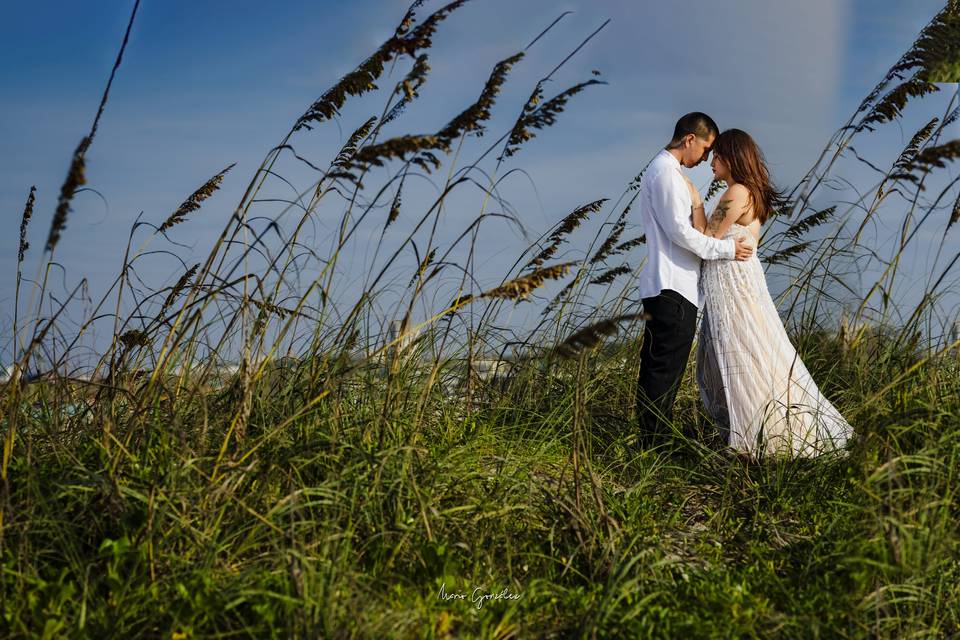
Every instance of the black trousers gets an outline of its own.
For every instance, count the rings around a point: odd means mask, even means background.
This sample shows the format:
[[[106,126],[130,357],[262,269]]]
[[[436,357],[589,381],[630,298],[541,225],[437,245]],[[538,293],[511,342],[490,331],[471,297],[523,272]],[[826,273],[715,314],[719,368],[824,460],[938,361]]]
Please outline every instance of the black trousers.
[[[668,422],[672,421],[673,407],[681,378],[687,364],[696,328],[697,307],[674,290],[664,289],[657,296],[643,299],[644,311],[652,316],[645,323],[640,355],[641,359],[637,389],[637,412],[641,445],[652,446],[663,443],[671,432]]]

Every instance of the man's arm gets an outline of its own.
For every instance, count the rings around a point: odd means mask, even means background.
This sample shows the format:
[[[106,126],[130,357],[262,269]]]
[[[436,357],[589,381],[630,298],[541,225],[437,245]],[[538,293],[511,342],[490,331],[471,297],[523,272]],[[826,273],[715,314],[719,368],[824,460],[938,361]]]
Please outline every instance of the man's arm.
[[[691,226],[689,206],[682,192],[687,188],[679,171],[668,169],[650,181],[651,195],[651,203],[656,213],[656,221],[672,241],[696,254],[702,259],[735,259],[735,243],[733,239],[722,240],[705,236]]]
[[[705,233],[707,222],[703,201],[697,189],[690,179],[686,175],[682,175],[688,188],[692,203],[692,220],[693,226],[698,232]]]

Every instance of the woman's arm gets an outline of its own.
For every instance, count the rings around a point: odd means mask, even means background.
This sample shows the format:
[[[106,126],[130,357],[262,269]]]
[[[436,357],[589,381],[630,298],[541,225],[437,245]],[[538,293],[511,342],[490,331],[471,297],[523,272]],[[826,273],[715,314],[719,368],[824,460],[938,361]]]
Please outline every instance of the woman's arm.
[[[722,238],[729,228],[749,210],[748,191],[743,185],[735,184],[725,191],[706,224],[704,234],[711,237]]]

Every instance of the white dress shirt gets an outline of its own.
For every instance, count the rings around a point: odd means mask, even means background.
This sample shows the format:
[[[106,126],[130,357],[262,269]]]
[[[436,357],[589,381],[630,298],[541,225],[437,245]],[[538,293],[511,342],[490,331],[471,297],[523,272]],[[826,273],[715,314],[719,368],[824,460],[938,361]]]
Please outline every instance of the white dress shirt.
[[[639,294],[643,298],[657,296],[663,289],[672,289],[699,307],[698,287],[701,259],[734,259],[735,243],[732,238],[718,239],[706,236],[693,228],[691,216],[692,200],[678,160],[666,150],[662,150],[651,162],[643,176],[639,198],[639,209],[645,232],[648,251],[648,260],[638,279]]]

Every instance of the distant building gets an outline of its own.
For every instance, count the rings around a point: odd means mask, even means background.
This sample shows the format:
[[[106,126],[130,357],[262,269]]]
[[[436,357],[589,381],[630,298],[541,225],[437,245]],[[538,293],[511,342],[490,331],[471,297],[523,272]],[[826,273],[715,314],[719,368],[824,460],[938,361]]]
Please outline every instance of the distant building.
[[[398,353],[403,353],[408,346],[415,340],[416,334],[410,330],[409,325],[406,330],[401,333],[402,321],[397,319],[390,320],[388,331],[388,342],[392,342],[397,341],[395,348]]]
[[[504,383],[514,370],[514,363],[508,360],[504,360],[492,358],[477,358],[472,360],[472,374],[480,380],[486,383]]]

